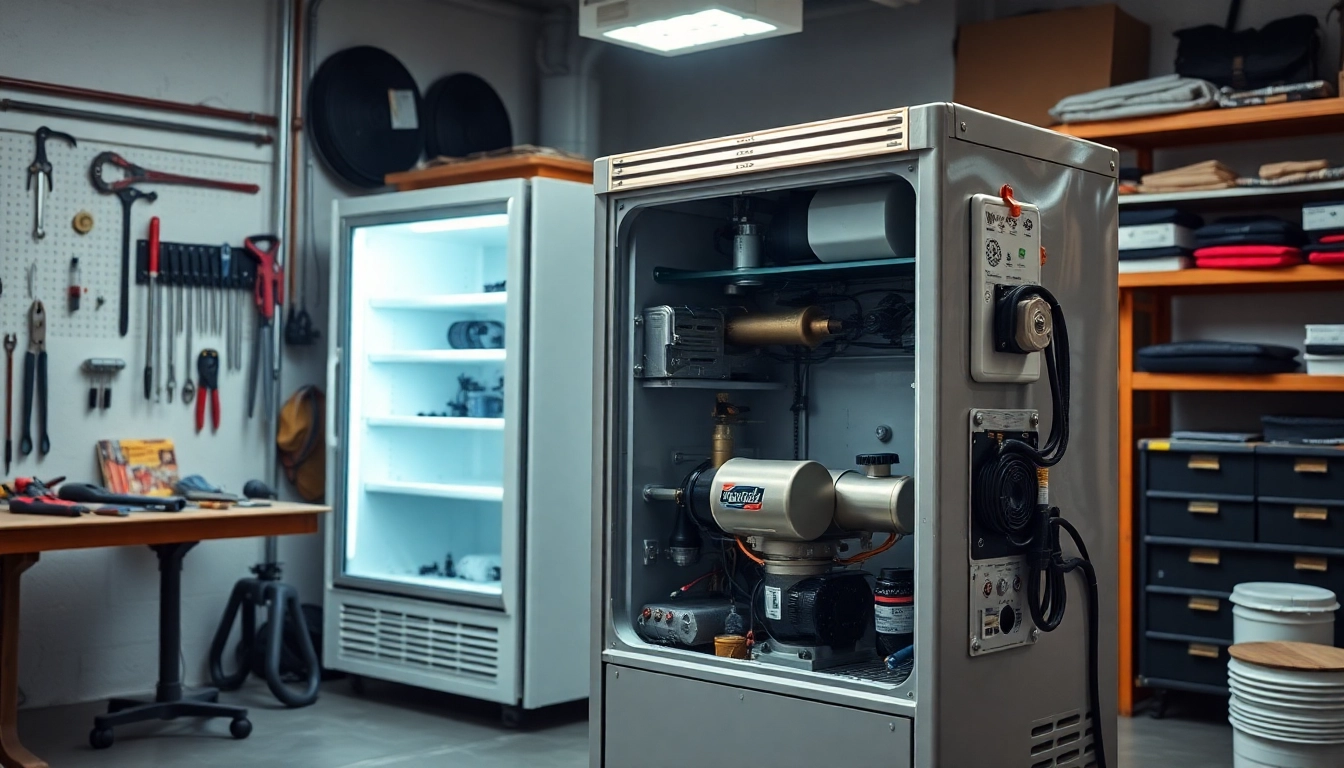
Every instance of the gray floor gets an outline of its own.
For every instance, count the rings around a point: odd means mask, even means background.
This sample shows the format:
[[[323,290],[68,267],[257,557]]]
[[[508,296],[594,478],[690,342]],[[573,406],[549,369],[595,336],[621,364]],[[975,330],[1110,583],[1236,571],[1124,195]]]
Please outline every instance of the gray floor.
[[[317,704],[300,710],[281,709],[263,686],[254,683],[226,699],[249,706],[255,729],[251,737],[239,742],[227,736],[227,722],[147,724],[117,730],[115,746],[106,751],[94,751],[84,742],[93,716],[103,710],[98,703],[20,712],[20,735],[26,746],[56,768],[186,766],[197,768],[304,768],[429,768],[440,766],[467,768],[588,768],[586,706],[567,706],[537,713],[523,731],[501,728],[498,708],[468,700],[370,680],[362,697],[354,695],[346,682],[329,683]],[[1120,749],[1120,768],[1224,768],[1230,765],[1230,730],[1215,712],[1193,713],[1175,706],[1171,716],[1161,721],[1144,717],[1122,719],[1116,732]]]

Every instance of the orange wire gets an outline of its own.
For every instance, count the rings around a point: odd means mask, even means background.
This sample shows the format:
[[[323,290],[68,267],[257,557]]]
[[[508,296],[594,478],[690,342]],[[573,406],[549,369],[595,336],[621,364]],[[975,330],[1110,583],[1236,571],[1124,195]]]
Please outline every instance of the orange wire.
[[[837,559],[836,562],[842,565],[861,563],[886,551],[903,537],[899,534],[891,534],[883,544],[872,550],[860,553],[848,559]]]
[[[750,560],[759,565],[764,565],[764,560],[753,553],[749,550],[740,537],[735,537],[735,539],[739,548]]]

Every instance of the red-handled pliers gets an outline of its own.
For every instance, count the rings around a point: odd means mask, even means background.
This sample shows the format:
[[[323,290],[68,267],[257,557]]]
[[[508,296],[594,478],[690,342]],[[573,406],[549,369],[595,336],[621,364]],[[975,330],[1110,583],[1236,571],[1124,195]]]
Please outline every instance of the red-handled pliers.
[[[155,184],[173,184],[208,188],[252,194],[258,193],[260,189],[258,185],[246,183],[231,182],[173,174],[149,170],[134,164],[114,152],[103,152],[96,156],[91,167],[92,184],[99,193],[110,194],[140,183]],[[125,172],[125,177],[111,182],[103,177],[105,165],[114,165]]]
[[[248,389],[248,419],[254,415],[259,378],[263,383],[264,398],[269,408],[272,401],[273,338],[271,326],[279,306],[283,304],[283,282],[276,266],[276,257],[281,241],[276,235],[256,235],[245,239],[244,243],[246,251],[257,263],[254,290],[254,300],[259,316],[258,329],[252,359],[252,373]]]
[[[219,355],[215,349],[204,349],[199,354],[197,360],[198,386],[195,414],[195,428],[198,433],[204,428],[207,399],[210,403],[212,432],[218,430],[220,423],[220,402],[218,388]]]

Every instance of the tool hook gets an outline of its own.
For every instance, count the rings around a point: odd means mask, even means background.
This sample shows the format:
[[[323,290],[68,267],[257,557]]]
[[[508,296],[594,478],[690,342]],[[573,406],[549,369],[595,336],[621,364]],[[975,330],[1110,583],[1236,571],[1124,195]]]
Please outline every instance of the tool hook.
[[[76,138],[68,134],[52,130],[45,126],[41,126],[35,131],[36,149],[36,156],[33,162],[28,168],[27,189],[31,189],[34,176],[41,175],[45,176],[48,192],[53,189],[52,174],[53,167],[48,159],[46,151],[46,141],[50,138],[56,138],[67,142],[73,147],[77,146]]]

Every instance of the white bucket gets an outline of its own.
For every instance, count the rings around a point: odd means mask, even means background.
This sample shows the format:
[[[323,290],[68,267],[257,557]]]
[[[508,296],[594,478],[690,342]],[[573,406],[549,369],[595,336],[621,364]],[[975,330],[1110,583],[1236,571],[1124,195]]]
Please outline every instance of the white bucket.
[[[1265,641],[1295,641],[1334,646],[1335,611],[1340,607],[1333,592],[1322,588],[1300,584],[1265,582],[1253,582],[1236,585],[1231,596],[1234,620],[1234,644]]]

